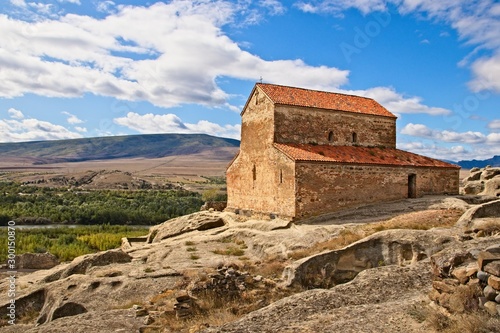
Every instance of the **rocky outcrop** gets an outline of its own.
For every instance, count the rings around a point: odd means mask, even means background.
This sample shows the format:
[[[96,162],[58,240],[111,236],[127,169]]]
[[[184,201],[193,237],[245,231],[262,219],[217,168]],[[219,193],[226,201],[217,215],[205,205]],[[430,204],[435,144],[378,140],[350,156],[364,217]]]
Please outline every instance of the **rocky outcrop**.
[[[85,274],[91,267],[100,266],[104,266],[109,265],[115,263],[126,263],[131,261],[132,257],[120,249],[113,250],[105,251],[99,253],[81,256],[74,259],[68,266],[61,270],[55,272],[44,279],[45,282],[51,282],[60,279],[65,278],[74,274]]]
[[[203,211],[204,212],[195,213],[173,219],[151,228],[148,240],[149,243],[156,243],[161,241],[164,239],[174,237],[189,232],[197,230],[197,231],[201,231],[224,226],[225,224],[224,220],[221,215],[215,212],[211,212]]]
[[[441,236],[435,232],[412,230],[390,230],[380,232],[357,242],[341,250],[329,251],[300,260],[285,269],[284,278],[286,286],[299,285],[305,287],[318,287],[327,288],[350,281],[360,272],[371,268],[388,265],[411,265],[421,260],[429,257],[436,252],[456,241],[453,237]]]
[[[52,254],[48,253],[26,253],[16,256],[15,262],[16,262],[17,269],[48,269],[52,268],[56,266],[60,263],[56,256]]]
[[[488,167],[488,166],[482,169],[474,168],[470,170],[470,175],[463,180],[463,194],[480,194],[485,196],[500,197],[500,167]]]
[[[467,210],[460,218],[457,223],[457,227],[466,228],[471,228],[475,219],[488,218],[500,218],[500,200],[496,200],[488,202],[482,204],[476,205]]]
[[[452,248],[437,254],[431,258],[433,281],[433,289],[430,295],[430,299],[451,313],[462,313],[483,308],[493,316],[500,316],[500,243],[491,245],[492,242],[498,242],[498,239],[485,239],[473,242],[458,248]]]
[[[330,289],[315,289],[299,293],[283,299],[251,313],[239,320],[222,326],[208,329],[202,332],[207,333],[224,332],[244,333],[257,332],[262,333],[287,332],[313,332],[317,333],[346,332],[354,333],[359,332],[423,332],[427,331],[422,325],[408,319],[407,311],[409,306],[421,301],[421,294],[429,291],[431,277],[428,261],[423,261],[412,266],[402,267],[393,265],[374,268],[359,273],[355,279],[348,283],[336,286]]]

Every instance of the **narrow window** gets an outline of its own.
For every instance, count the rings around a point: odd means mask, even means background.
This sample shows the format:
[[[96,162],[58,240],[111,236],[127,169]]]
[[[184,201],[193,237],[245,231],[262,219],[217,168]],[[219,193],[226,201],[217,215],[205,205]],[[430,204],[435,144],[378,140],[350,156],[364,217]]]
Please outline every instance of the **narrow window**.
[[[257,180],[256,179],[256,167],[254,163],[252,171],[253,178],[253,181]]]
[[[279,183],[282,184],[283,182],[283,173],[282,169],[280,169],[279,174]]]
[[[415,198],[417,197],[416,185],[416,174],[409,174],[408,177],[408,198]]]
[[[331,142],[332,142],[334,138],[334,134],[333,131],[330,131],[328,135],[328,141]]]
[[[352,143],[357,143],[357,134],[358,133],[354,132],[352,134]]]

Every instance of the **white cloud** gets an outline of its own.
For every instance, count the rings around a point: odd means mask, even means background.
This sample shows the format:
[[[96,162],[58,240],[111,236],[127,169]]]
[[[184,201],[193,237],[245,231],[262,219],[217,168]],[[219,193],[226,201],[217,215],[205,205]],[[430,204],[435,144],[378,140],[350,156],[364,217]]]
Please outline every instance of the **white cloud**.
[[[81,134],[73,132],[62,126],[45,121],[32,118],[27,118],[21,117],[22,112],[14,109],[9,110],[12,119],[0,119],[0,142],[15,142],[26,141],[45,140],[68,139],[78,138],[82,137]]]
[[[20,7],[26,7],[27,5],[25,1],[23,0],[10,0],[10,3],[15,6]]]
[[[349,72],[332,67],[308,65],[299,59],[267,61],[242,49],[222,32],[221,28],[234,20],[240,5],[225,1],[187,1],[175,0],[168,3],[157,2],[149,7],[119,6],[118,12],[101,19],[72,14],[68,14],[59,18],[30,23],[0,15],[0,30],[2,34],[0,41],[0,97],[15,97],[30,93],[54,97],[76,97],[88,93],[126,100],[146,100],[157,106],[170,107],[185,103],[194,103],[212,106],[225,106],[229,97],[216,83],[216,78],[225,77],[257,81],[261,75],[265,75],[266,82],[296,85],[313,88],[332,89],[346,83]],[[272,1],[262,1],[261,5],[272,6],[276,12],[279,3]]]
[[[500,143],[500,133],[491,133],[487,135],[480,132],[469,131],[465,132],[457,132],[453,131],[432,129],[422,124],[418,124],[408,123],[401,131],[402,134],[418,137],[446,142],[451,142],[469,144],[477,145],[480,144],[487,144],[492,145]]]
[[[8,111],[9,114],[11,118],[16,119],[22,119],[24,118],[24,114],[20,111],[13,108],[10,108]]]
[[[475,91],[479,91],[487,89],[496,91],[500,93],[500,47],[499,52],[494,56],[490,58],[482,58],[476,61],[472,66],[472,70],[476,77],[470,82],[470,87]]]
[[[496,119],[492,121],[488,124],[488,128],[492,130],[500,130],[500,119]]]
[[[359,10],[365,15],[374,12],[387,10],[388,6],[396,6],[401,14],[426,14],[419,16],[448,23],[451,27],[457,31],[459,38],[469,45],[473,45],[477,47],[459,65],[464,65],[472,61],[472,70],[474,77],[470,84],[472,89],[476,91],[488,89],[500,92],[500,35],[497,31],[500,31],[500,2],[489,0],[477,0],[473,1],[465,0],[375,0],[309,0],[297,2],[297,7],[305,12],[318,13],[330,13],[341,16],[343,11],[353,8]],[[492,53],[479,59],[474,60],[480,50],[488,50]]]
[[[96,7],[97,11],[103,12],[110,13],[114,10],[115,3],[113,1],[109,1],[102,1],[98,3],[97,3]]]
[[[356,90],[352,91],[344,90],[336,90],[343,93],[344,93],[357,95],[372,98],[381,104],[394,114],[414,114],[421,113],[435,116],[444,115],[450,115],[452,112],[448,109],[436,107],[429,107],[422,103],[422,99],[419,97],[408,97],[396,92],[393,88],[385,87],[376,87],[365,90]]]
[[[367,14],[374,11],[382,11],[386,10],[386,0],[345,0],[341,1],[337,0],[310,0],[308,1],[299,1],[296,3],[296,7],[305,12],[314,13],[324,12],[333,14],[338,15],[344,11],[353,8],[360,10],[363,14]]]
[[[280,15],[285,13],[286,9],[280,1],[276,0],[260,0],[260,6],[261,6],[268,9],[269,10],[271,15]]]
[[[83,127],[75,126],[75,128],[74,126],[75,130],[81,133],[86,133],[87,131],[87,129]]]
[[[216,136],[240,139],[241,125],[224,125],[224,126],[204,120],[202,120],[195,124],[184,123],[177,115],[172,114],[156,115],[151,113],[143,115],[134,112],[130,112],[124,117],[116,118],[113,120],[116,124],[124,126],[144,134],[163,133],[202,133]]]
[[[79,124],[84,122],[84,121],[80,119],[76,116],[68,112],[63,112],[61,113],[68,116],[67,121],[70,124]]]

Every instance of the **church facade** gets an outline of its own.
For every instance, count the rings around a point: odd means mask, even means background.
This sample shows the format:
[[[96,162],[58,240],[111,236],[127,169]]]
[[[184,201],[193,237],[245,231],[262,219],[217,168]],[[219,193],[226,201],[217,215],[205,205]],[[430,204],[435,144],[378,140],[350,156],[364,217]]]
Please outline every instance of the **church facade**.
[[[459,167],[442,161],[396,149],[396,117],[373,99],[350,95],[269,84],[258,83],[254,87],[241,114],[242,120],[241,149],[227,168],[227,181],[228,201],[226,210],[249,216],[265,216],[289,219],[301,219],[371,203],[418,197],[430,194],[459,194]]]

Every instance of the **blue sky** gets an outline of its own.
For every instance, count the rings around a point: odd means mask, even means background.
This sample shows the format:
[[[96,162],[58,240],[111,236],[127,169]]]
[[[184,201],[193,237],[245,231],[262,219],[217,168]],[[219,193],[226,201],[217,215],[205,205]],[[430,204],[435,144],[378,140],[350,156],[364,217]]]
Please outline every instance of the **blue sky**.
[[[48,1],[2,0],[0,13],[0,142],[44,140],[145,133],[205,133],[222,137],[240,138],[240,112],[256,81],[361,95],[374,98],[397,116],[398,147],[416,153],[448,160],[484,159],[500,153],[500,2],[492,0],[247,0],[141,1],[57,0]]]

